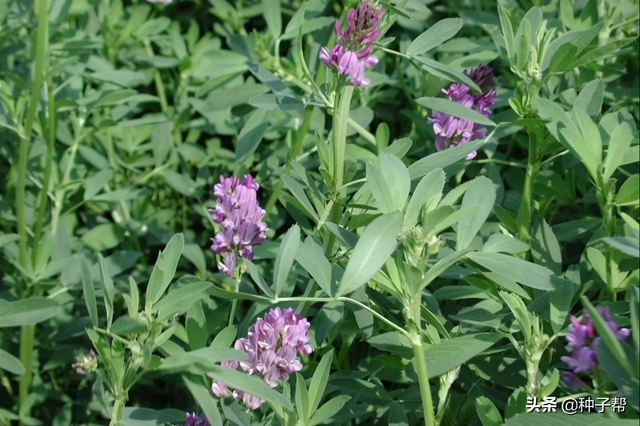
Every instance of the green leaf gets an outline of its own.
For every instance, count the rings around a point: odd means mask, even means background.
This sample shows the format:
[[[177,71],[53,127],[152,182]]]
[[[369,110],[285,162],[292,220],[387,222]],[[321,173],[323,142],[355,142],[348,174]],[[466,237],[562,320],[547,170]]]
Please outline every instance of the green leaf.
[[[403,228],[408,229],[414,226],[418,223],[423,206],[426,212],[433,210],[438,204],[441,198],[446,177],[443,169],[436,169],[426,175],[421,179],[413,193],[405,212],[404,219]]]
[[[476,151],[485,143],[486,139],[477,140],[438,152],[437,152],[419,160],[412,164],[408,169],[411,180],[417,179],[422,177],[434,170],[445,167],[465,158],[469,153]]]
[[[356,244],[341,281],[338,287],[337,295],[343,295],[354,291],[367,282],[384,264],[389,256],[394,252],[397,244],[397,234],[401,231],[402,215],[399,211],[379,217],[369,224]]]
[[[478,252],[467,254],[469,259],[485,268],[502,276],[517,282],[523,285],[542,290],[554,290],[558,285],[559,280],[552,271],[546,268],[518,258],[498,253]]]
[[[0,248],[7,244],[17,241],[21,238],[18,234],[2,234],[4,235],[0,235]]]
[[[405,413],[401,404],[392,404],[390,407],[388,417],[388,426],[409,426],[409,422],[406,414]]]
[[[351,398],[351,396],[345,395],[341,395],[333,398],[326,403],[316,411],[309,421],[308,426],[314,426],[318,424],[325,423],[331,418],[337,414]]]
[[[630,206],[639,204],[640,194],[640,174],[635,174],[628,178],[622,185],[616,194],[615,203],[618,206]]]
[[[516,295],[502,291],[498,293],[505,303],[509,308],[520,326],[522,332],[525,337],[525,342],[531,338],[532,328],[532,317],[522,299]]]
[[[309,406],[309,397],[308,393],[304,379],[300,373],[296,373],[296,382],[295,397],[296,409],[299,418],[303,423],[307,423],[310,415]]]
[[[186,317],[185,325],[189,346],[191,350],[195,350],[203,348],[206,346],[209,335],[206,319],[201,301],[197,301],[188,309]],[[211,346],[216,346],[213,342]]]
[[[182,352],[171,355],[163,359],[158,369],[159,370],[184,372],[187,371],[206,373],[209,368],[220,367],[215,364],[225,360],[247,360],[247,353],[230,348],[215,346],[211,346],[187,352]]]
[[[581,298],[584,308],[588,311],[594,326],[600,337],[615,359],[626,372],[632,377],[637,376],[637,368],[635,371],[626,355],[621,343],[613,333],[604,320],[596,310],[586,296],[582,296]]]
[[[476,411],[481,422],[483,426],[500,426],[503,424],[503,420],[498,410],[492,402],[487,397],[481,396],[475,399],[475,403]]]
[[[124,230],[114,223],[107,223],[96,226],[92,228],[82,236],[82,240],[87,246],[95,251],[101,251],[113,248],[119,245],[122,241],[124,237]]]
[[[574,66],[572,62],[578,57],[580,52],[597,36],[605,21],[601,21],[590,28],[586,30],[569,31],[559,36],[549,44],[541,63],[540,67],[543,72],[548,69],[552,72],[566,70]],[[566,53],[566,60],[558,61],[558,53],[562,53],[563,49]]]
[[[431,74],[435,75],[435,76],[449,81],[462,83],[470,87],[478,92],[482,91],[474,81],[461,72],[449,65],[444,64],[429,58],[419,56],[414,58],[415,59],[422,63],[422,68]]]
[[[280,110],[284,111],[295,110],[302,110],[305,106],[304,102],[294,97],[275,94],[264,94],[252,97],[248,102],[250,105],[265,111],[270,110]]]
[[[574,293],[573,284],[567,280],[559,282],[560,286],[551,293],[550,314],[550,321],[554,332],[559,333],[564,326],[568,315]]]
[[[179,173],[171,170],[164,170],[161,174],[166,183],[172,188],[181,194],[187,197],[194,197],[198,195],[196,190],[198,185],[186,174]]]
[[[300,241],[300,229],[298,225],[294,225],[289,230],[284,237],[280,245],[275,261],[273,280],[275,286],[274,291],[277,298],[281,293],[285,286],[287,278],[292,268],[293,264]]]
[[[503,336],[498,333],[480,333],[454,338],[450,340],[445,340],[438,344],[426,347],[425,352],[425,357],[429,378],[434,378],[446,373],[468,361],[493,345]]]
[[[156,426],[168,424],[173,424],[176,422],[184,422],[184,413],[176,409],[172,409],[159,411],[147,408],[135,407],[124,407],[122,414],[122,420],[118,423],[124,426]]]
[[[470,108],[468,108],[456,102],[451,101],[447,99],[431,97],[422,97],[414,100],[419,104],[435,111],[439,111],[449,115],[462,118],[467,119],[476,123],[488,126],[495,126],[496,124],[490,119],[478,112]]]
[[[640,383],[638,375],[638,368],[637,366],[638,354],[634,352],[628,344],[624,342],[620,342],[624,352],[631,365],[634,369],[634,375],[628,374],[617,361],[611,350],[607,346],[604,341],[600,340],[597,345],[596,349],[597,353],[598,364],[613,381],[621,394],[626,397],[630,405],[637,411],[640,398]]]
[[[309,414],[313,415],[318,407],[324,394],[327,384],[331,368],[334,352],[333,348],[324,355],[315,370],[309,386]]]
[[[141,320],[136,318],[132,318],[128,316],[119,316],[114,322],[110,328],[110,332],[119,335],[123,336],[129,334],[140,333],[147,330],[147,324]]]
[[[604,82],[600,79],[596,79],[588,83],[582,90],[574,102],[573,109],[575,111],[577,107],[584,109],[590,117],[594,118],[600,114],[604,96]]]
[[[94,327],[98,326],[99,321],[96,301],[94,285],[89,268],[89,267],[84,259],[81,262],[82,283],[85,302],[92,324]]]
[[[103,291],[103,295],[105,306],[106,312],[107,326],[107,330],[109,330],[111,326],[113,320],[113,316],[114,312],[113,303],[115,295],[115,290],[112,279],[108,272],[104,259],[100,253],[98,253],[98,257]]]
[[[447,269],[466,256],[466,255],[472,251],[469,248],[454,252],[441,259],[424,274],[424,277],[419,287],[417,292],[414,293],[414,295],[420,294],[424,288],[425,288],[434,280],[439,276],[444,273]]]
[[[183,375],[182,378],[186,386],[206,416],[211,426],[223,426],[223,422],[218,409],[217,403],[210,391],[210,386],[203,384],[203,380],[190,375]],[[184,422],[184,418],[180,420]]]
[[[207,293],[213,296],[229,300],[248,300],[256,302],[271,303],[273,298],[270,298],[253,294],[249,294],[240,292],[228,291],[215,286],[213,286],[208,288]]]
[[[496,193],[493,182],[484,176],[481,176],[471,181],[466,191],[461,205],[461,209],[477,206],[480,208],[474,215],[470,215],[460,220],[456,231],[457,237],[457,242],[456,249],[461,250],[467,248],[479,231],[490,214],[496,198]]]
[[[436,47],[455,36],[462,27],[463,23],[462,19],[456,18],[447,18],[436,22],[436,23],[411,42],[407,49],[406,54],[412,56],[423,54]]]
[[[606,237],[601,239],[610,246],[630,256],[636,257],[636,258],[640,257],[640,246],[638,238],[634,237]]]
[[[152,306],[160,299],[170,284],[174,276],[184,245],[184,237],[182,233],[178,233],[173,236],[167,244],[164,250],[159,253],[158,258],[154,266],[147,290],[145,302],[145,310],[150,311]]]
[[[515,53],[515,38],[513,30],[513,25],[511,22],[510,17],[508,13],[501,4],[498,4],[498,12],[504,38],[509,61],[514,65]]]
[[[529,245],[511,236],[503,234],[492,234],[484,244],[482,251],[487,252],[514,254],[520,253],[529,250]]]
[[[126,188],[114,191],[113,191],[95,196],[91,199],[94,201],[112,202],[116,202],[130,200],[139,198],[145,195],[148,195],[152,193],[147,189],[137,188]]]
[[[319,221],[319,217],[308,198],[305,192],[303,187],[294,179],[288,175],[282,175],[281,177],[284,183],[305,210],[306,213],[317,222]]]
[[[89,200],[93,197],[112,179],[113,175],[113,170],[109,169],[105,169],[100,171],[88,179],[85,180],[85,189],[83,197],[84,201]]]
[[[531,251],[534,262],[551,270],[557,275],[562,274],[562,255],[559,243],[552,229],[543,218],[542,220],[535,225],[532,231],[533,235],[531,242]]]
[[[625,122],[615,127],[610,138],[608,149],[603,168],[603,174],[605,182],[611,177],[618,167],[624,164],[627,159],[625,158],[633,140],[632,130]]]
[[[25,372],[25,368],[19,359],[15,357],[9,353],[5,351],[0,348],[0,368],[9,372],[16,375],[21,375]]]
[[[367,163],[367,181],[371,188],[372,193],[383,213],[389,213],[402,210],[404,206],[409,193],[411,184],[408,172],[402,161],[393,155],[382,153],[380,156],[380,168],[372,163]]]
[[[187,312],[195,302],[206,296],[206,290],[213,284],[201,281],[187,284],[175,290],[171,291],[157,302],[153,307],[153,311],[157,312],[157,321],[164,321],[175,314]]]
[[[282,31],[282,22],[280,0],[262,0],[262,8],[264,16],[269,32],[274,39],[277,39],[280,35]]]
[[[326,294],[332,297],[335,293],[335,289],[332,277],[332,266],[323,253],[322,247],[317,244],[309,237],[303,244],[299,245],[295,255],[295,259],[312,277]]]
[[[246,122],[239,134],[235,145],[236,159],[242,160],[246,158],[254,152],[262,140],[265,131],[269,125],[269,121],[264,119],[268,110],[265,109],[258,109],[254,111]]]
[[[207,374],[209,377],[222,382],[229,387],[247,392],[264,400],[278,405],[290,411],[294,411],[291,403],[286,397],[265,385],[263,381],[256,376],[250,376],[244,373],[227,369],[217,365],[211,367]]]
[[[28,298],[19,300],[3,304],[0,313],[0,328],[7,327],[13,327],[25,325],[33,325],[49,319],[57,315],[60,309],[60,304],[54,300],[42,297],[30,297]]]

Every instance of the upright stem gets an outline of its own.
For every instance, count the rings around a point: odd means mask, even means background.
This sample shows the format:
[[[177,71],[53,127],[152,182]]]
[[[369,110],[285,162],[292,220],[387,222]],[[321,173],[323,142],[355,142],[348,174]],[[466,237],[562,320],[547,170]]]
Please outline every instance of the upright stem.
[[[37,108],[40,98],[40,93],[43,81],[43,75],[46,47],[48,39],[48,0],[37,0],[34,4],[34,13],[36,14],[38,25],[36,33],[36,41],[34,47],[34,59],[35,63],[34,78],[31,89],[31,99],[28,110],[23,134],[20,140],[19,148],[18,171],[16,190],[16,208],[18,233],[20,237],[19,244],[19,262],[22,267],[29,270],[28,266],[25,197],[27,164],[29,148],[32,130]]]
[[[523,189],[521,202],[517,217],[518,237],[523,241],[527,243],[530,239],[531,206],[532,202],[533,187],[537,173],[540,167],[539,154],[539,134],[540,130],[534,128],[529,130],[529,138],[528,159],[526,169],[525,180]]]
[[[162,81],[162,78],[158,69],[154,69],[154,80],[160,103],[162,112],[167,114],[168,110],[168,105],[166,97],[164,85]],[[146,52],[150,57],[154,58],[154,53],[149,41],[145,40],[144,43]]]
[[[19,387],[19,405],[21,408],[29,393],[29,390],[33,374],[32,368],[33,354],[33,350],[35,338],[35,325],[25,325],[21,327],[20,334],[20,345],[19,350],[20,360],[25,367],[25,372],[20,376]],[[29,413],[25,413],[25,417],[29,415]]]
[[[28,109],[24,131],[20,140],[19,148],[18,171],[16,190],[16,208],[18,232],[20,236],[19,245],[19,263],[27,271],[31,270],[27,250],[26,214],[25,201],[27,162],[32,129],[40,96],[40,91],[42,86],[46,47],[48,40],[48,0],[37,0],[34,4],[34,12],[37,17],[38,24],[34,49],[35,70],[30,104]],[[32,366],[33,360],[33,350],[35,339],[35,325],[22,325],[20,333],[20,360],[25,369],[19,381],[19,407],[21,408],[28,396],[33,374]],[[24,416],[30,416],[30,410],[25,410]],[[27,296],[29,292],[24,292],[23,297]],[[24,424],[20,420],[20,425]]]
[[[422,343],[422,339],[419,333],[412,333],[411,339],[414,356],[414,367],[418,378],[424,416],[424,422],[425,426],[435,426],[436,424],[434,413],[434,409],[428,375],[423,344]]]
[[[126,397],[124,392],[116,396],[114,403],[113,409],[109,426],[117,426],[121,424],[120,422],[122,418],[123,412],[124,407],[126,403]]]
[[[337,192],[343,185],[347,126],[348,122],[350,105],[354,87],[347,85],[342,88],[342,90],[337,91],[334,105],[333,122],[332,130],[333,134],[334,173],[335,191]]]
[[[234,322],[238,299],[233,299],[228,323],[229,326],[233,325]],[[239,290],[239,285],[241,278],[242,274],[240,271],[241,267],[236,267],[235,274],[235,282],[234,291],[237,293]]]
[[[36,261],[39,248],[44,218],[47,202],[50,179],[53,160],[53,154],[56,129],[55,105],[53,95],[52,80],[48,78],[47,83],[48,122],[46,139],[47,141],[47,151],[45,163],[45,172],[44,176],[43,187],[39,195],[37,214],[35,225],[32,261]]]

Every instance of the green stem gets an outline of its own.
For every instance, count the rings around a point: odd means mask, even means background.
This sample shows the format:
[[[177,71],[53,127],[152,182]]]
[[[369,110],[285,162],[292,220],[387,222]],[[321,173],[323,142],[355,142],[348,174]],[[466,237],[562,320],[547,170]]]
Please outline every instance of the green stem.
[[[29,389],[31,384],[33,373],[32,365],[33,363],[33,351],[35,340],[35,325],[22,325],[20,331],[20,345],[19,350],[20,360],[25,368],[25,372],[20,376],[19,385],[19,407],[22,407],[29,393]],[[27,412],[22,414],[27,417],[29,416],[29,409]],[[21,420],[20,425],[23,424]]]
[[[412,333],[412,346],[414,354],[414,367],[418,378],[424,416],[424,422],[425,426],[435,426],[436,424],[434,413],[434,410],[426,363],[424,349],[421,337],[418,333]]]
[[[162,112],[166,114],[168,111],[168,105],[163,82],[160,74],[158,69],[154,69],[154,80],[156,88],[160,102]],[[149,57],[154,57],[154,53],[149,41],[145,39],[144,43],[146,51]]]
[[[55,105],[53,96],[52,83],[51,79],[47,79],[48,120],[47,137],[47,151],[45,163],[45,171],[43,187],[39,195],[37,213],[35,224],[33,253],[32,258],[34,262],[36,261],[41,238],[42,229],[47,202],[53,158],[53,154],[55,139],[56,127]]]
[[[522,241],[527,242],[530,240],[531,204],[532,206],[533,187],[537,173],[540,167],[539,155],[538,154],[539,148],[538,144],[539,138],[539,129],[529,129],[529,141],[528,158],[521,202],[516,221],[518,230],[518,236]]]
[[[124,408],[126,403],[126,397],[124,393],[120,393],[122,394],[117,395],[116,399],[114,403],[113,409],[109,426],[116,426],[121,425],[120,421],[121,421],[123,413]]]
[[[336,92],[336,97],[334,105],[333,122],[332,130],[333,134],[334,172],[334,187],[336,191],[343,186],[344,169],[346,146],[346,137],[350,106],[353,93],[355,87],[347,85],[343,87],[340,91]]]
[[[229,318],[228,325],[230,326],[234,324],[235,313],[237,308],[238,299],[233,299]],[[235,274],[236,275],[235,280],[234,292],[238,293],[239,289],[239,286],[242,274],[240,271],[240,267],[236,267]]]
[[[29,271],[28,265],[25,198],[27,165],[28,155],[32,130],[37,108],[40,98],[40,93],[43,81],[43,76],[46,47],[48,40],[48,0],[37,0],[34,4],[34,12],[37,17],[38,25],[36,33],[36,42],[34,48],[34,59],[35,63],[34,78],[31,90],[31,99],[27,113],[25,127],[19,145],[18,173],[16,189],[16,208],[18,233],[20,237],[19,244],[19,261],[21,266]]]
[[[285,170],[283,174],[287,174],[291,169],[291,163],[297,156],[302,146],[309,127],[314,107],[308,106],[305,111],[305,112],[302,124],[296,136],[296,140],[290,152],[285,166]],[[267,217],[274,206],[281,190],[282,190],[284,183],[280,177],[265,207],[265,217]]]

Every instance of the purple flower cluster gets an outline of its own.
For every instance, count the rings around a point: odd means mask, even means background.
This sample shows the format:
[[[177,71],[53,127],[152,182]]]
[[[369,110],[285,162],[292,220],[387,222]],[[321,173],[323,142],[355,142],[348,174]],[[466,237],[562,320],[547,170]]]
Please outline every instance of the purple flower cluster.
[[[356,8],[348,11],[346,17],[346,27],[342,28],[340,21],[336,21],[334,28],[338,41],[330,53],[326,47],[320,48],[319,58],[329,68],[336,69],[340,75],[344,75],[353,86],[367,85],[371,83],[364,75],[364,69],[375,66],[379,59],[371,53],[374,42],[380,35],[379,25],[385,10],[378,5],[372,3],[368,0],[363,0]]]
[[[309,345],[308,331],[310,323],[290,308],[283,310],[276,308],[269,311],[264,318],[257,319],[256,323],[249,328],[247,338],[238,339],[233,347],[248,354],[248,361],[223,361],[222,365],[229,369],[235,369],[239,366],[247,374],[260,376],[264,383],[271,387],[276,387],[278,380],[287,380],[290,374],[302,370],[302,365],[300,359],[296,354],[307,355],[313,352],[313,347]],[[232,396],[237,400],[241,400],[250,411],[256,409],[265,401],[253,395],[239,390],[230,391],[224,383],[217,381],[212,384],[212,391],[218,397]]]
[[[465,69],[464,74],[476,83],[481,88],[481,93],[474,95],[470,94],[470,88],[463,84],[453,84],[447,89],[442,90],[451,100],[472,109],[488,117],[492,113],[489,109],[495,102],[496,91],[490,87],[494,76],[492,67],[480,65],[469,72]],[[436,136],[435,145],[439,151],[467,143],[486,136],[486,128],[470,120],[452,116],[439,111],[433,111],[433,115],[429,120],[433,125],[433,129]],[[465,159],[472,159],[478,154],[474,152],[468,155]]]
[[[253,257],[253,246],[262,244],[266,238],[267,226],[262,220],[266,212],[260,208],[257,199],[258,184],[254,182],[252,176],[247,174],[242,182],[238,177],[227,178],[220,176],[220,183],[215,185],[213,192],[217,199],[215,208],[209,210],[214,221],[223,227],[212,240],[212,249],[223,258],[218,266],[221,273],[233,277],[236,266],[237,255],[250,261]]]
[[[596,347],[601,338],[597,334],[594,328],[592,320],[585,314],[580,322],[576,317],[571,316],[571,325],[569,325],[569,333],[566,337],[569,346],[572,350],[571,356],[566,356],[560,357],[562,361],[569,365],[574,373],[587,372],[596,364],[597,360]],[[629,335],[631,330],[624,328],[620,328],[618,324],[611,319],[610,311],[609,307],[596,307],[598,313],[604,320],[610,329],[616,336],[620,340],[624,341]]]
[[[179,426],[210,426],[210,423],[207,418],[203,415],[202,417],[198,417],[195,413],[186,413],[186,422],[185,424]]]

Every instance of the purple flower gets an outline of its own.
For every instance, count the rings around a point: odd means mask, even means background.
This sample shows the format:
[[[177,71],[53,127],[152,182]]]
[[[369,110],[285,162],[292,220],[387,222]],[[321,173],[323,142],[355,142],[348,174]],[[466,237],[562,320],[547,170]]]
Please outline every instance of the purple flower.
[[[568,328],[569,332],[566,337],[569,347],[572,349],[571,356],[564,356],[560,358],[564,362],[572,369],[574,373],[587,372],[597,363],[597,354],[596,350],[598,343],[601,339],[594,328],[592,320],[585,312],[581,321],[572,315],[570,319],[571,323]],[[630,330],[625,328],[621,329],[617,323],[612,320],[609,307],[596,307],[596,310],[619,340],[624,340],[629,336]]]
[[[364,77],[364,69],[373,67],[377,64],[378,58],[371,54],[375,40],[380,36],[381,32],[378,28],[382,17],[386,13],[384,9],[367,0],[363,0],[356,8],[348,11],[345,19],[346,27],[342,27],[338,19],[333,27],[338,40],[330,53],[326,47],[320,48],[319,58],[327,67],[337,70],[339,74],[347,77],[347,81],[356,87],[370,84],[370,80]]]
[[[181,426],[210,426],[210,424],[208,420],[204,415],[201,417],[198,416],[194,413],[186,413],[186,422]]]
[[[571,372],[565,371],[561,371],[560,376],[561,380],[565,385],[574,390],[577,390],[583,387],[586,384],[581,380],[579,379],[577,375]]]
[[[290,374],[301,370],[303,366],[298,355],[308,355],[313,352],[313,347],[308,344],[309,340],[308,331],[311,324],[290,308],[283,310],[279,308],[273,308],[262,318],[258,318],[255,324],[250,327],[246,338],[238,339],[234,345],[235,349],[247,353],[249,359],[242,361],[222,361],[222,367],[235,370],[239,366],[244,373],[261,377],[264,383],[272,388],[277,386],[278,381],[287,381]],[[224,383],[215,381],[212,385],[212,391],[217,397],[232,396],[237,400],[241,400],[248,410],[256,410],[264,401],[254,395],[238,390],[230,391]]]
[[[571,356],[565,356],[561,357],[561,360],[569,365],[572,369],[574,373],[585,372],[591,369],[595,364],[597,359],[596,352],[592,348],[587,346],[582,347],[573,350]]]
[[[219,184],[214,185],[213,193],[217,198],[215,208],[209,210],[214,221],[223,227],[213,238],[211,249],[221,256],[222,260],[218,266],[221,273],[233,277],[236,268],[238,256],[249,260],[253,259],[253,247],[261,244],[265,241],[267,228],[266,224],[262,222],[265,212],[259,205],[257,201],[257,191],[260,187],[253,179],[251,175],[245,175],[243,181],[236,177],[225,178],[221,175]]]
[[[489,109],[495,102],[496,91],[490,87],[493,77],[493,69],[485,65],[480,65],[470,71],[465,70],[464,74],[474,81],[483,91],[476,95],[472,95],[468,86],[459,83],[453,84],[447,89],[442,90],[450,100],[472,109],[488,117],[492,113]],[[451,116],[439,111],[433,111],[432,117],[428,119],[433,125],[433,129],[436,137],[435,144],[438,151],[464,144],[474,140],[484,138],[486,134],[486,128],[470,120]],[[472,152],[465,158],[469,160],[474,158],[478,153]]]

